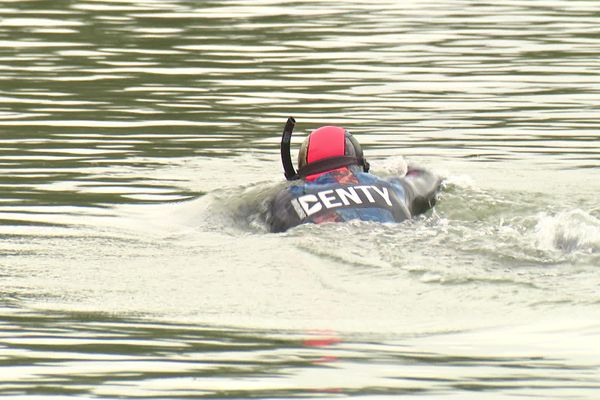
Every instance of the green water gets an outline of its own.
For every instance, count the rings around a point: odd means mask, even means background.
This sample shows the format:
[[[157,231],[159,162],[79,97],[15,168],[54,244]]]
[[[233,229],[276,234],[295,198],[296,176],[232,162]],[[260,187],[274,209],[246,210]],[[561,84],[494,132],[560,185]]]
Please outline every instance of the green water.
[[[600,211],[597,198],[600,188],[599,106],[600,5],[593,1],[540,0],[487,3],[468,1],[229,1],[155,0],[69,1],[0,1],[0,394],[5,397],[162,398],[494,398],[595,399],[600,387],[599,321]],[[377,175],[401,174],[408,162],[424,165],[447,180],[435,210],[423,218],[396,225],[357,223],[299,227],[282,235],[266,232],[263,209],[283,177],[279,159],[279,135],[290,114],[298,120],[295,149],[305,133],[323,124],[341,125],[354,132]]]

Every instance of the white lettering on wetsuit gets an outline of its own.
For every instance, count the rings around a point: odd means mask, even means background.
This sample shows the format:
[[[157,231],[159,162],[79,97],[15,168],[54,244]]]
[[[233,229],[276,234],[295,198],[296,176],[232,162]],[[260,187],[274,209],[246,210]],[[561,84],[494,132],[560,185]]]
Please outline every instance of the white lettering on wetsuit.
[[[291,203],[298,216],[302,219],[310,216],[324,209],[332,209],[344,206],[353,206],[351,205],[361,206],[367,204],[377,204],[381,198],[389,207],[393,207],[388,188],[371,185],[359,185],[320,191],[313,194],[307,194],[292,200]],[[365,197],[359,196],[361,192]],[[375,198],[378,194],[378,199]]]

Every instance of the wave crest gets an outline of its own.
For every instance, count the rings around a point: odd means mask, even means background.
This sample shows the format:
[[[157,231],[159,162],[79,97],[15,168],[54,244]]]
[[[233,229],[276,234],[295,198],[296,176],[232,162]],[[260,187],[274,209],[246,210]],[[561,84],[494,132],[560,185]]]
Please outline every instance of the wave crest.
[[[600,220],[588,213],[579,209],[561,212],[554,215],[549,215],[545,213],[538,214],[538,221],[535,229],[535,233],[537,241],[537,247],[544,250],[553,249],[569,252],[581,251],[595,253],[600,251]]]

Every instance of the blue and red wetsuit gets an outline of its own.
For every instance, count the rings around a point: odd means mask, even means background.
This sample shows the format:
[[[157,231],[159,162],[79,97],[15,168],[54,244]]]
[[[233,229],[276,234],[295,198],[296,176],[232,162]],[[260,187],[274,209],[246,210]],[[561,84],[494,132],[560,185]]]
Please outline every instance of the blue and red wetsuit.
[[[357,166],[341,168],[299,181],[287,187],[278,193],[271,204],[268,224],[272,232],[282,232],[292,227],[306,223],[343,222],[353,220],[371,221],[384,223],[389,222],[400,222],[433,208],[442,180],[427,170],[410,168],[405,177],[384,179],[363,171]]]

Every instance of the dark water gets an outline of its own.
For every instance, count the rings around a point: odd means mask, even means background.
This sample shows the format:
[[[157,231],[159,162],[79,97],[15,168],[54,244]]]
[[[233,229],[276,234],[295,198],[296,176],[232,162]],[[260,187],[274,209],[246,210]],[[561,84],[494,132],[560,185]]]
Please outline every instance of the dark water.
[[[4,352],[2,390],[4,395],[32,394],[53,396],[180,398],[247,398],[420,396],[451,396],[456,392],[467,398],[502,393],[534,398],[550,389],[560,398],[577,398],[577,394],[595,391],[599,385],[590,381],[589,364],[570,364],[561,359],[540,357],[529,350],[514,348],[507,354],[486,353],[490,338],[478,333],[479,349],[474,355],[465,343],[455,343],[450,335],[428,335],[395,339],[371,335],[367,338],[350,336],[343,340],[330,332],[316,332],[311,335],[271,331],[245,331],[123,320],[106,315],[19,315],[3,313],[3,342],[11,348]],[[514,344],[514,338],[503,337],[503,344]],[[598,329],[585,333],[597,335]]]
[[[599,106],[600,4],[594,1],[507,1],[500,4],[468,1],[204,1],[178,0],[52,1],[2,0],[0,10],[0,395],[102,398],[290,398],[295,397],[516,398],[596,398],[600,384],[599,323],[600,209],[597,198],[600,188]],[[289,114],[298,120],[296,147],[305,132],[324,124],[344,125],[361,141],[377,175],[401,174],[407,162],[421,164],[445,177],[446,183],[435,211],[420,219],[393,226],[362,223],[302,227],[280,235],[267,234],[260,212],[283,177],[279,161],[279,135]]]

